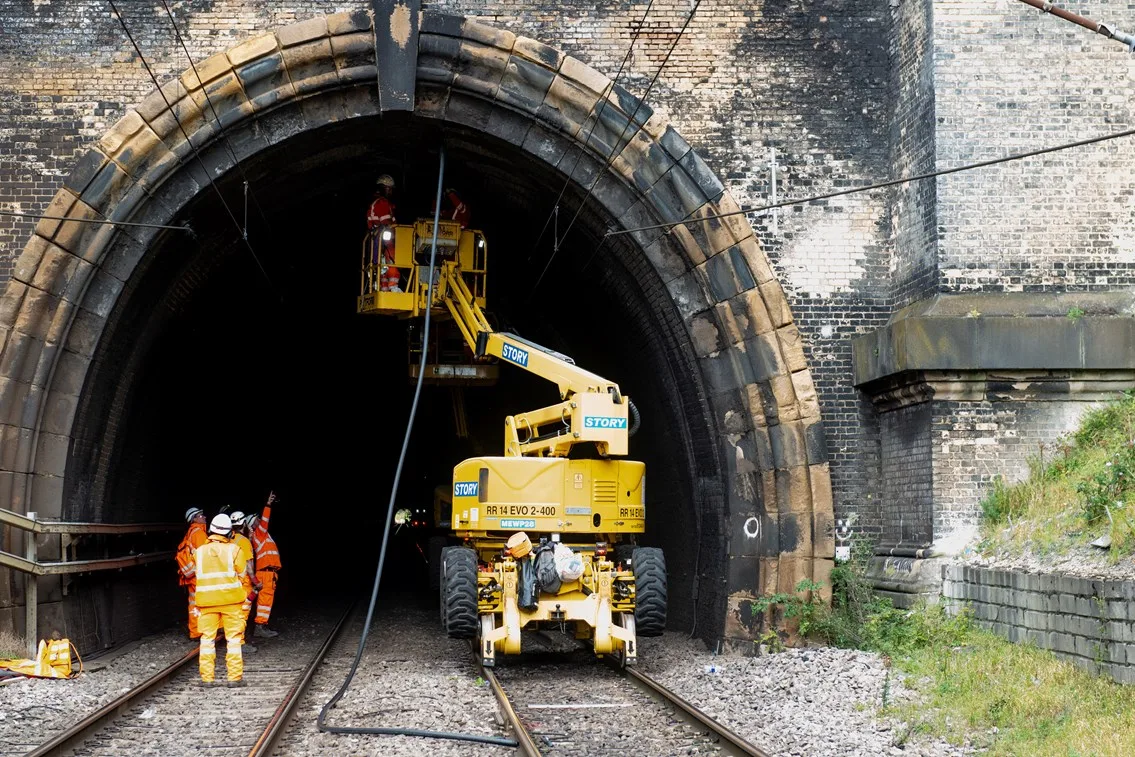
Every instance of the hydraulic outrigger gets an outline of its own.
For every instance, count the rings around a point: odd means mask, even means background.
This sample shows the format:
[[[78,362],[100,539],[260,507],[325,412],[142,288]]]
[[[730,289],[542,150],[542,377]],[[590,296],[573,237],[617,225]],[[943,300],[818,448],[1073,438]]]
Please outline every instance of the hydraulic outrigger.
[[[450,637],[478,638],[483,664],[493,665],[496,653],[520,653],[522,629],[545,624],[574,627],[576,638],[591,639],[596,654],[616,654],[627,664],[636,659],[636,635],[659,635],[665,627],[666,577],[661,550],[634,546],[632,537],[645,531],[645,466],[640,462],[610,458],[625,455],[638,418],[633,405],[616,384],[575,365],[571,358],[508,333],[495,332],[484,313],[488,247],[482,232],[462,229],[457,222],[439,222],[433,298],[429,298],[428,264],[434,221],[420,220],[413,224],[377,228],[364,241],[358,312],[412,318],[431,308],[433,317],[454,323],[477,362],[494,357],[555,383],[560,393],[560,403],[505,418],[504,456],[468,458],[454,468],[449,521],[460,546],[447,546],[441,553],[441,615]],[[560,542],[582,557],[583,574],[549,592],[547,585],[522,607],[521,579],[530,556],[513,557],[505,545],[510,536],[522,531],[542,547]],[[404,291],[380,291],[381,256],[374,253],[376,241],[393,246],[393,265],[403,273]],[[569,454],[586,443],[599,459],[569,459]]]

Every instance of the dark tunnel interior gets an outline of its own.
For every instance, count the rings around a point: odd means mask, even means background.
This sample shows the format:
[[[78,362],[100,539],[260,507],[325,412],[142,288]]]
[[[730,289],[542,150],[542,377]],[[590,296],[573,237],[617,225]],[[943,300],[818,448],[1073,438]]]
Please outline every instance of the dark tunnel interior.
[[[408,376],[407,321],[355,314],[360,246],[377,175],[390,172],[397,181],[396,216],[403,223],[430,212],[437,180],[439,143],[447,146],[445,185],[457,189],[489,241],[488,307],[502,328],[574,357],[579,365],[619,382],[642,412],[642,428],[631,442],[631,456],[648,464],[648,532],[638,541],[665,548],[671,587],[670,625],[690,629],[701,545],[696,514],[697,441],[709,438],[695,366],[671,303],[648,295],[663,290],[638,247],[621,241],[595,252],[603,231],[614,223],[592,198],[552,259],[551,230],[534,246],[565,179],[550,166],[483,134],[388,117],[358,120],[303,133],[246,160],[217,184],[238,221],[245,214],[242,181],[249,180],[248,230],[255,260],[212,188],[199,193],[180,213],[197,235],[167,233],[147,252],[115,308],[85,385],[68,470],[65,506],[80,515],[116,520],[177,520],[190,505],[257,510],[270,489],[281,498],[271,522],[284,559],[278,604],[335,588],[367,588],[373,578],[391,484],[414,390]],[[504,416],[558,402],[554,384],[504,365],[497,386],[463,388],[469,437],[457,438],[452,388],[425,387],[395,506],[429,511],[435,486],[449,483],[453,465],[469,455],[501,454]],[[383,588],[426,590],[424,531],[405,526],[393,534]],[[587,190],[573,181],[561,202],[558,226],[561,235]]]

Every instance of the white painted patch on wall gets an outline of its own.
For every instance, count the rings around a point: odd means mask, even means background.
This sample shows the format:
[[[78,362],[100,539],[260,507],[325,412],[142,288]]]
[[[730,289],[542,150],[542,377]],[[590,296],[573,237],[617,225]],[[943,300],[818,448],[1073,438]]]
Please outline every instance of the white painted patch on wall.
[[[862,221],[856,217],[860,214],[845,211],[838,214],[809,215],[800,221],[801,234],[795,242],[785,245],[780,262],[789,280],[792,290],[802,295],[823,298],[830,297],[837,293],[849,291],[854,283],[864,278],[866,271],[860,264],[866,257],[865,246],[878,243],[874,220]]]

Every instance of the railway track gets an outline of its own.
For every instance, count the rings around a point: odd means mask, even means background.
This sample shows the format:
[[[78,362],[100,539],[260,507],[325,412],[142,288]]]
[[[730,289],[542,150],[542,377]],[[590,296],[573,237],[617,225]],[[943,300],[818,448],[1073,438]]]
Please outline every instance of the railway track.
[[[527,757],[558,754],[623,755],[723,754],[767,757],[767,753],[750,743],[650,677],[632,668],[621,669],[597,660],[588,651],[571,655],[571,662],[562,662],[564,655],[533,657],[534,665],[512,660],[496,670],[482,669],[520,746],[519,751]]]
[[[244,655],[244,678],[248,684],[241,688],[200,688],[196,649],[30,752],[27,757],[63,756],[90,757],[129,755],[194,755],[198,754],[259,756],[271,754],[305,688],[350,615],[350,609],[337,619],[325,619],[307,624],[291,623],[288,634],[258,645],[258,651]],[[224,679],[224,644],[218,643],[218,680]]]

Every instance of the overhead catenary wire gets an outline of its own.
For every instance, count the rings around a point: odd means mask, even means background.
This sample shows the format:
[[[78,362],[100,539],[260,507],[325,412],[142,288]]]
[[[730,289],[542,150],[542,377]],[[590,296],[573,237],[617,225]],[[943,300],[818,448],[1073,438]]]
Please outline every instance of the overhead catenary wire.
[[[20,212],[0,209],[0,215],[5,216],[26,218],[38,220],[55,220],[89,224],[116,225],[121,226],[184,231],[193,234],[193,230],[187,223],[180,226],[121,221],[105,219],[83,218]]]
[[[245,185],[245,213],[244,236],[247,237],[247,202],[249,195],[266,227],[271,227],[256,194],[250,188],[250,181],[244,170],[242,163],[238,158],[209,94],[208,88],[199,73],[194,60],[187,47],[167,0],[160,0],[168,18],[176,39],[185,55],[205,97],[208,106],[213,116],[216,127]]]
[[[338,691],[322,706],[317,719],[317,726],[321,732],[349,734],[404,735],[491,744],[515,748],[518,742],[506,738],[476,734],[444,732],[419,729],[384,727],[346,727],[327,725],[326,720],[327,714],[344,696],[353,680],[362,658],[375,611],[391,529],[396,499],[426,372],[428,349],[422,349],[416,383],[400,453],[393,479],[384,526],[377,567],[368,608],[357,650],[349,671]],[[433,232],[428,270],[427,302],[422,330],[422,345],[428,344],[435,279],[437,242],[445,167],[445,148],[442,144],[439,159],[439,173],[434,207]]]
[[[1122,138],[1135,136],[1135,127],[1121,131],[987,160],[929,172],[816,195],[757,206],[749,206],[738,210],[692,218],[688,216],[683,220],[617,230],[609,229],[602,239],[639,232],[655,230],[669,230],[678,226],[741,215],[764,212],[775,209],[800,205],[887,188],[907,183],[916,182],[1016,161]]]
[[[597,102],[602,101],[599,110],[595,111],[595,102],[591,107],[584,123],[594,114],[594,119],[587,134],[577,152],[572,167],[559,191],[551,212],[549,213],[528,257],[531,261],[553,217],[558,218],[559,205],[577,169],[584,152],[584,146],[588,143],[608,104],[609,98],[633,53],[634,48],[652,8],[654,0],[650,1],[633,34],[627,50],[614,77],[612,78]],[[554,170],[558,170],[569,150],[565,149],[557,160]],[[554,246],[558,246],[558,227],[554,232]],[[577,132],[577,134],[583,130],[582,124]]]
[[[563,234],[565,238],[582,212],[597,185],[614,161],[641,130],[643,125],[637,125],[635,120],[668,62],[674,50],[679,43],[701,4],[701,0],[695,1],[683,24],[643,94],[639,99],[636,107],[612,148],[612,152],[596,175]],[[535,284],[530,291],[534,294],[548,271],[558,251],[558,247],[551,254]],[[628,130],[632,125],[636,125],[634,133],[624,142]]]
[[[113,0],[108,0],[109,4],[138,57],[198,162],[226,212],[241,235],[242,240],[266,281],[276,294],[280,295],[249,240],[244,238],[239,220],[232,211],[204,162],[197,147],[192,141],[162,88],[156,76],[130,31],[123,15]]]

